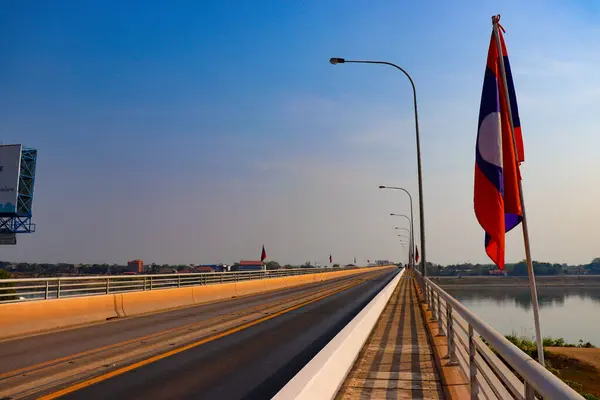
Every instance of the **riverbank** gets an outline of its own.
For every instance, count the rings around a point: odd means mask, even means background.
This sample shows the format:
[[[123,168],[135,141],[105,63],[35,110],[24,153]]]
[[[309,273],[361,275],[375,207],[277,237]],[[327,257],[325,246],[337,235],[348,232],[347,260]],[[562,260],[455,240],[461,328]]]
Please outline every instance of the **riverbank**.
[[[548,359],[554,368],[558,371],[558,375],[565,381],[575,382],[577,385],[570,384],[581,393],[589,393],[600,398],[600,348],[549,347],[544,349]]]
[[[429,276],[431,280],[442,288],[473,287],[478,288],[483,286],[488,287],[504,287],[508,286],[519,287],[529,287],[529,282],[528,277],[514,276],[460,276],[462,277],[452,276],[443,277],[435,276]],[[556,276],[536,276],[536,285],[539,287],[600,287],[600,275],[560,275]]]
[[[600,350],[589,343],[585,343],[581,339],[578,345],[567,343],[563,338],[553,339],[548,337],[543,340],[544,345],[545,365],[547,369],[587,399],[592,400],[600,400]],[[534,340],[526,337],[519,337],[513,334],[505,336],[508,340],[533,359],[537,359],[537,346]]]

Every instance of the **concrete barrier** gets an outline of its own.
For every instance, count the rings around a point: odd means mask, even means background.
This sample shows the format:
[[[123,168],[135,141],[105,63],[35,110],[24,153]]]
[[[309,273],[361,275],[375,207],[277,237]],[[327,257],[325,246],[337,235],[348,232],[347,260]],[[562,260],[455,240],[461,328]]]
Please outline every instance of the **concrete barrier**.
[[[0,339],[42,331],[51,330],[100,321],[123,316],[118,299],[115,295],[100,295],[98,296],[82,297],[75,299],[55,299],[46,301],[0,304]]]
[[[368,338],[395,289],[404,272],[404,268],[386,287],[382,289],[356,317],[343,329],[301,370],[272,398],[276,400],[287,400],[291,399],[302,400],[325,399],[334,399],[361,350]]]
[[[236,291],[236,283],[225,283],[221,284],[201,286],[196,286],[192,287],[193,291],[194,300],[194,304],[201,304],[216,301],[230,299],[237,296]]]
[[[125,316],[132,316],[154,312],[158,309],[170,309],[188,306],[195,304],[194,300],[193,287],[185,287],[183,288],[177,288],[161,290],[144,291],[116,294],[113,296],[122,296],[122,305]]]
[[[384,269],[390,267],[372,267],[343,271],[244,281],[240,282],[147,291],[134,292],[29,302],[0,304],[0,340],[18,336],[103,321],[113,318],[129,317],[234,298],[267,292],[317,282]]]

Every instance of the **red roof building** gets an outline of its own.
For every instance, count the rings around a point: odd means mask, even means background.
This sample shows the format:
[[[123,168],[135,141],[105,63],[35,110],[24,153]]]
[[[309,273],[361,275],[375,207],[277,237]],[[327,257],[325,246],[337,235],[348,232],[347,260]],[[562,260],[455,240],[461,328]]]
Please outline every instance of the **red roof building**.
[[[261,261],[255,261],[241,260],[239,264],[239,270],[241,271],[256,270],[262,270],[263,268],[263,262]]]

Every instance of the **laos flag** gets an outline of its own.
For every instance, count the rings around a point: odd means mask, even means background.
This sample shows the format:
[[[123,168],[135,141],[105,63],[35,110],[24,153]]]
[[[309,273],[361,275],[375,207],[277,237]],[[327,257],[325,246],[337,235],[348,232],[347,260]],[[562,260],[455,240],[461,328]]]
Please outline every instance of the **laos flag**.
[[[484,78],[478,125],[474,186],[474,209],[478,221],[485,232],[485,249],[487,254],[500,269],[504,269],[505,234],[521,222],[523,214],[518,184],[520,163],[524,161],[522,136],[516,98],[510,66],[502,32],[498,29],[499,40],[501,45],[503,58],[500,60],[496,37],[492,32]],[[506,98],[501,71],[500,62],[504,63],[509,99]],[[516,151],[512,135],[509,114],[509,106],[512,113]]]

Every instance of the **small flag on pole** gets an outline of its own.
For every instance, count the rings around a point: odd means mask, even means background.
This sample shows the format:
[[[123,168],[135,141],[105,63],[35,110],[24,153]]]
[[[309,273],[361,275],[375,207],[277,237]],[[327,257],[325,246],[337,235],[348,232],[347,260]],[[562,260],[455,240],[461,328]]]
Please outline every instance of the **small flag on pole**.
[[[418,263],[419,261],[419,255],[418,246],[414,246],[416,247],[415,258],[415,262]]]
[[[499,41],[502,47],[500,53],[495,35],[492,33],[485,72],[480,107],[478,127],[474,184],[474,210],[479,223],[485,232],[485,249],[488,256],[502,271],[505,261],[505,233],[511,230],[522,221],[523,215],[518,185],[520,177],[518,166],[524,159],[522,135],[513,81],[502,29],[498,29]],[[503,60],[507,86],[507,90],[504,88],[500,65]],[[514,144],[510,122],[510,110],[514,125]],[[503,59],[498,58],[501,53]],[[509,98],[507,102],[506,91]]]
[[[264,245],[262,247],[261,258],[261,262],[263,262],[267,257]]]
[[[332,256],[330,253],[329,262],[332,263]]]

